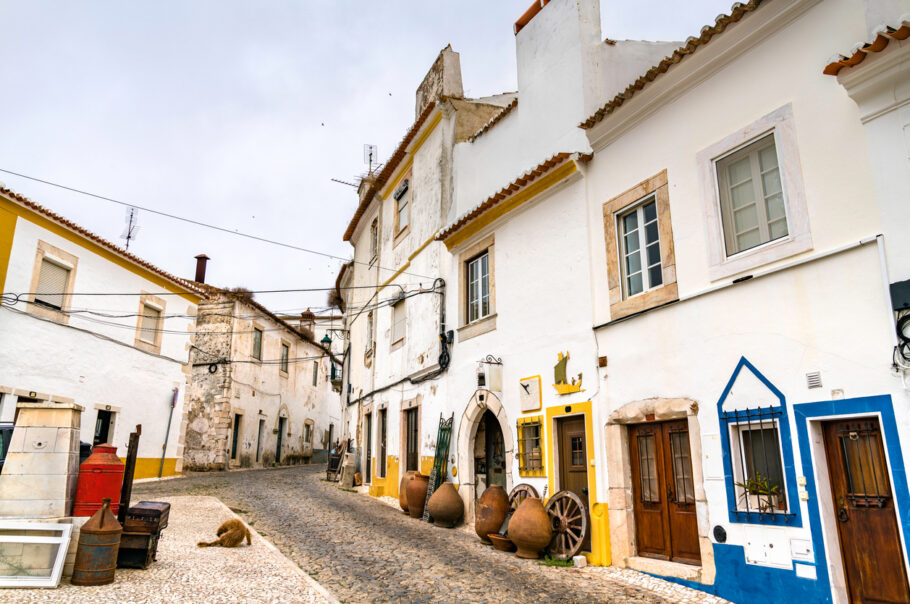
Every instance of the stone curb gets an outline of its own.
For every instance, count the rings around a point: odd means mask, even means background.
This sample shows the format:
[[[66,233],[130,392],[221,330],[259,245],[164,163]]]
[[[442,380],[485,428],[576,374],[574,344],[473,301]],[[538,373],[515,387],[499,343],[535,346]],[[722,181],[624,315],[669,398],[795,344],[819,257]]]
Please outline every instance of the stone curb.
[[[331,604],[341,604],[339,600],[320,584],[291,560],[284,555],[274,544],[264,537],[219,499],[212,496],[199,496],[202,497],[207,497],[215,501],[224,508],[227,513],[243,522],[250,531],[252,535],[262,541],[264,545],[275,553],[283,562],[288,569],[302,577],[309,586],[323,597]]]

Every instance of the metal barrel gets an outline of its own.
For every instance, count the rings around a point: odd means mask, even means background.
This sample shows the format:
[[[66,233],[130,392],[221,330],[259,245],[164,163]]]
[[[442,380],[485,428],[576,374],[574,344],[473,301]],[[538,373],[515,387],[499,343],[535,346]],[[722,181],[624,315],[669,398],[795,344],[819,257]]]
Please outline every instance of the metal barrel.
[[[110,509],[110,499],[105,498],[102,507],[85,524],[80,531],[73,573],[71,583],[75,585],[102,585],[112,583],[114,579],[118,553],[121,540],[122,529]]]

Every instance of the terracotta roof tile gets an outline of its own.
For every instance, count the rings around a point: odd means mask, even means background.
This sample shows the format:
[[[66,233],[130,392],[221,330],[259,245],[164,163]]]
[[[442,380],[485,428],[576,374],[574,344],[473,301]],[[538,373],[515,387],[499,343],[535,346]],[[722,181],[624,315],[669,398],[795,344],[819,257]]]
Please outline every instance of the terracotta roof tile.
[[[757,9],[762,4],[763,0],[751,0],[745,3],[735,3],[732,7],[729,15],[722,14],[717,17],[714,25],[704,27],[698,37],[690,37],[685,44],[677,49],[670,55],[651,68],[625,89],[614,97],[579,126],[584,129],[590,129],[614,111],[653,81],[687,56],[692,54],[700,47],[704,46],[717,35],[721,33],[730,25],[739,21],[747,14]]]
[[[518,191],[527,184],[536,180],[574,155],[571,153],[561,152],[552,156],[532,169],[524,173],[498,192],[492,195],[461,216],[452,223],[441,230],[436,237],[436,241],[443,241],[451,236],[473,221],[481,216]],[[582,160],[590,160],[590,154],[577,156]]]
[[[193,294],[202,295],[203,291],[195,282],[177,277],[163,270],[71,221],[41,205],[5,187],[0,187],[0,194],[14,201],[64,227],[110,250],[116,254],[164,278],[179,287]]]
[[[823,70],[825,75],[836,75],[845,67],[852,67],[862,62],[868,54],[882,52],[888,45],[892,39],[900,41],[910,37],[910,15],[904,15],[901,19],[901,24],[898,28],[884,25],[875,30],[876,36],[872,41],[858,44],[846,55],[837,55],[830,60]]]
[[[472,142],[490,129],[513,110],[518,105],[518,97],[516,96],[509,104],[505,106],[497,113],[485,124],[476,132],[468,138],[468,142]]]
[[[361,200],[343,236],[343,241],[350,241],[356,227],[376,193],[385,185],[406,154],[406,149],[436,107],[436,101],[429,103],[402,139],[393,153],[373,181],[369,184],[369,188]]]

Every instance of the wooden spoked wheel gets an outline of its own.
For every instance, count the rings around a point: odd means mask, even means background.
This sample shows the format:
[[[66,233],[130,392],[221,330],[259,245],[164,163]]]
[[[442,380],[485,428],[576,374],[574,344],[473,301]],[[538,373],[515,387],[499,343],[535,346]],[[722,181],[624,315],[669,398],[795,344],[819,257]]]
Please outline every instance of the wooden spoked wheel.
[[[509,495],[510,507],[513,512],[517,509],[521,502],[528,497],[539,497],[538,493],[534,487],[528,484],[519,484],[513,488]]]
[[[580,498],[571,491],[563,490],[552,496],[546,505],[546,510],[551,520],[553,531],[553,537],[548,547],[548,554],[555,559],[566,560],[576,555],[580,550],[588,531],[588,522],[586,510]]]

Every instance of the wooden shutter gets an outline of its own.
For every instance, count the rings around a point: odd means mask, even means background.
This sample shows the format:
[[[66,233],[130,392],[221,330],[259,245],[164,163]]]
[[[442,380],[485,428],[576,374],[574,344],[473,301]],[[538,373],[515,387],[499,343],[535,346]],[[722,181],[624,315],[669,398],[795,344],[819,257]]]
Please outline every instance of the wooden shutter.
[[[48,260],[44,259],[41,265],[38,282],[37,289],[35,293],[35,301],[60,310],[63,306],[64,297],[69,276],[70,270]]]
[[[140,335],[140,339],[146,342],[152,343],[156,343],[156,333],[158,328],[161,311],[148,305],[144,305],[141,322]]]

